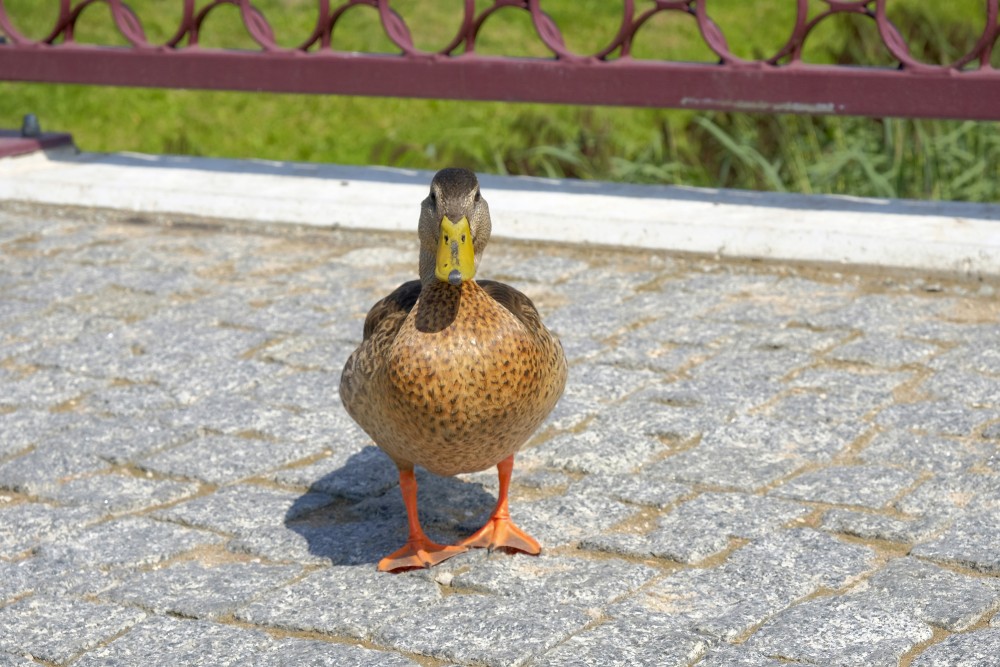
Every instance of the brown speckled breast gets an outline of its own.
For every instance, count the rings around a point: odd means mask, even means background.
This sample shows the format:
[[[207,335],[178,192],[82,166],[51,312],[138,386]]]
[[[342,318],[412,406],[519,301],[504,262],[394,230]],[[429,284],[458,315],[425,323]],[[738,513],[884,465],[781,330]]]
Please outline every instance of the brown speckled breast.
[[[457,287],[442,283],[425,286],[370,379],[369,405],[354,417],[388,455],[403,467],[417,464],[437,474],[448,475],[487,469],[519,450],[556,404],[565,384],[566,365],[560,344],[542,325],[534,332],[471,280]]]

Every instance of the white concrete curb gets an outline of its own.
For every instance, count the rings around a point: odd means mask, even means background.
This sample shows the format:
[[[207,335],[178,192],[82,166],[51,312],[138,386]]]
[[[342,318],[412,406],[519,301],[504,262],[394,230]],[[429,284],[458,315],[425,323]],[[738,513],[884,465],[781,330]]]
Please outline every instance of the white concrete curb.
[[[793,195],[663,186],[645,186],[485,175],[480,178],[493,215],[495,235],[521,239],[631,246],[732,257],[860,265],[950,273],[973,277],[1000,277],[1000,205],[865,199],[842,197]],[[431,173],[416,170],[132,154],[99,154],[52,151],[0,160],[0,199],[243,220],[386,230],[414,230],[419,203],[426,194]]]

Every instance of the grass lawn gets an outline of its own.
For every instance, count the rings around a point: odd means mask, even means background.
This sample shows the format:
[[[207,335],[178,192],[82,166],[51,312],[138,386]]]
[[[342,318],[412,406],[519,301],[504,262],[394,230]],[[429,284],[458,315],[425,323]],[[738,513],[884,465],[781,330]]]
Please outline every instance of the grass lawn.
[[[120,88],[0,82],[0,127],[18,127],[23,113],[37,113],[45,129],[72,132],[79,146],[86,151],[128,151],[437,168],[452,163],[481,171],[727,187],[981,201],[1000,201],[1000,123],[749,115],[649,109]],[[925,0],[889,0],[890,12],[915,52],[928,61],[948,62],[975,42],[984,22],[983,0],[930,3]],[[775,53],[785,41],[794,17],[794,0],[707,0],[709,10],[738,56],[753,58]],[[822,24],[807,44],[807,61],[891,64],[869,19],[841,16]],[[570,49],[594,52],[608,43],[617,30],[623,3],[610,0],[542,0],[542,5],[562,27]],[[637,36],[633,57],[714,61],[690,16],[670,12],[658,15]],[[458,28],[462,0],[394,0],[393,5],[407,20],[419,49],[443,48]],[[476,49],[485,54],[547,56],[525,12],[511,8],[499,11],[485,25]],[[310,33],[316,18],[316,0],[255,0],[283,45],[295,46]],[[371,7],[360,6],[349,10],[332,35],[337,49],[395,52]],[[207,47],[254,48],[234,6],[215,9],[203,27],[201,43]],[[174,33],[182,4],[179,0],[129,0],[152,42],[164,42]],[[57,13],[55,0],[4,0],[18,28],[35,37],[45,36]],[[86,9],[76,30],[79,41],[124,44],[111,25],[106,5],[98,3]],[[828,7],[824,1],[809,0],[814,14]],[[478,0],[478,10],[492,4]],[[652,3],[636,2],[640,11]]]

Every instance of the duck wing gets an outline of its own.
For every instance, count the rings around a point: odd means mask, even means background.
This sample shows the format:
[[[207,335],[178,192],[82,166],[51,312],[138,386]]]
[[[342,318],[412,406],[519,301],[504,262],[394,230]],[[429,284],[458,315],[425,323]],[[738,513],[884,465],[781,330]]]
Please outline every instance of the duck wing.
[[[366,317],[363,332],[363,340],[367,341],[378,332],[382,334],[390,334],[390,340],[393,338],[414,306],[421,292],[421,281],[413,280],[404,283],[391,293],[372,306]]]
[[[539,314],[531,299],[518,290],[504,283],[490,280],[477,280],[477,284],[491,297],[513,315],[531,332],[537,334],[545,330]]]
[[[359,412],[370,399],[368,386],[370,380],[386,355],[410,311],[413,309],[421,290],[420,280],[413,280],[402,284],[395,290],[372,306],[367,315],[364,326],[362,343],[349,357],[342,372],[340,386],[340,396],[349,413],[358,421]]]

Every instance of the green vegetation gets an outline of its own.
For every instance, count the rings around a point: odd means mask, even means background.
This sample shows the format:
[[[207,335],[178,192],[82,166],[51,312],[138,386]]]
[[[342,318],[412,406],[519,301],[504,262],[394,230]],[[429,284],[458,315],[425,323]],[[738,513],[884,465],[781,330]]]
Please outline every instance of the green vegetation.
[[[79,146],[88,151],[129,151],[436,168],[450,163],[488,172],[804,192],[980,201],[1000,201],[1000,123],[708,113],[672,110],[272,94],[0,83],[0,127],[17,127],[24,112],[38,113],[45,129],[72,132]],[[985,12],[982,0],[929,3],[924,0],[892,0],[889,13],[920,60],[950,63],[981,35]],[[784,43],[795,15],[793,0],[708,0],[709,10],[738,56],[757,57],[775,53]],[[841,16],[822,23],[808,43],[804,58],[810,62],[891,64],[871,21],[859,16]],[[605,0],[543,0],[543,6],[561,26],[571,49],[594,52],[610,42],[617,28],[622,3]],[[670,11],[657,16],[638,34],[634,57],[713,61],[691,17]],[[462,0],[394,0],[393,5],[407,19],[419,49],[443,48],[458,28]],[[503,9],[486,22],[477,49],[482,53],[546,56],[525,11]],[[279,42],[292,47],[310,34],[316,15],[316,0],[254,0],[271,22]],[[394,52],[370,6],[350,9],[332,36],[337,49]],[[234,6],[215,9],[203,27],[201,43],[208,47],[255,48]],[[182,3],[177,0],[130,0],[151,41],[164,42],[175,32]],[[5,0],[4,4],[22,31],[39,38],[47,33],[58,10],[56,1]],[[107,6],[99,3],[86,9],[76,30],[79,41],[124,44],[107,17]],[[814,15],[828,6],[824,2],[809,0]],[[1000,68],[1000,47],[992,64]],[[480,10],[491,3],[478,0]]]

